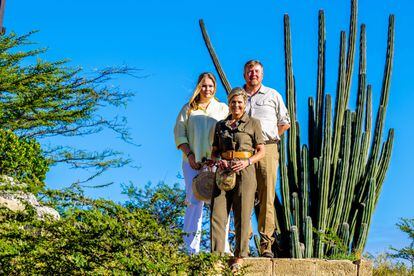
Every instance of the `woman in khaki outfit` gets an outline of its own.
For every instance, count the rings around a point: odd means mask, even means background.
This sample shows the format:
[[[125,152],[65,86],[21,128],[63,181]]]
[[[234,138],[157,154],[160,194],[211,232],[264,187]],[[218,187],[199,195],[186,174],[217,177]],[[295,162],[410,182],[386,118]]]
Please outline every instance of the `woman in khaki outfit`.
[[[216,160],[218,165],[222,169],[230,169],[236,173],[236,182],[235,187],[229,191],[222,190],[215,184],[212,199],[211,228],[211,252],[224,253],[225,239],[226,234],[225,229],[230,211],[233,207],[236,235],[236,245],[234,254],[235,258],[232,268],[237,269],[241,266],[243,259],[249,255],[249,238],[251,215],[254,205],[254,197],[257,185],[255,174],[255,168],[252,164],[258,162],[264,155],[264,144],[260,122],[256,119],[252,118],[245,113],[245,108],[247,100],[247,95],[243,88],[234,88],[228,96],[229,109],[231,114],[225,119],[216,123],[212,153],[212,158]]]

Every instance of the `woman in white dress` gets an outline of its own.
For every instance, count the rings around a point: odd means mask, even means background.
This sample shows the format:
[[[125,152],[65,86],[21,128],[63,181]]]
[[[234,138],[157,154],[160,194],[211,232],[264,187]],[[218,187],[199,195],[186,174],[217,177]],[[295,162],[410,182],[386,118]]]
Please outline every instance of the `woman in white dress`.
[[[196,199],[192,190],[192,179],[199,174],[201,169],[201,162],[204,158],[211,159],[212,144],[214,133],[214,129],[217,122],[225,118],[228,114],[228,106],[224,103],[219,102],[215,97],[215,94],[217,85],[215,77],[212,73],[207,72],[200,75],[194,92],[188,103],[183,106],[177,117],[174,132],[176,147],[181,150],[183,154],[182,166],[185,184],[186,198],[185,199],[187,206],[184,218],[184,224],[183,231],[187,234],[183,237],[187,249],[190,254],[194,254],[200,251],[202,220],[203,202]],[[226,252],[230,252],[227,239],[226,241]]]

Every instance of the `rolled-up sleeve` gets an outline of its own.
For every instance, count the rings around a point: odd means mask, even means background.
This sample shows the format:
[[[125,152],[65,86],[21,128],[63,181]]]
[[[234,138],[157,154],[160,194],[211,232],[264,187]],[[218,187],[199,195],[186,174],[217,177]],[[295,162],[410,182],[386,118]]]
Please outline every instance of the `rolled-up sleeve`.
[[[277,103],[278,103],[276,107],[277,109],[277,125],[283,125],[290,124],[290,117],[287,109],[281,96],[279,95],[277,95]]]
[[[181,110],[177,117],[174,129],[174,135],[176,147],[180,145],[185,143],[189,143],[188,138],[187,131],[188,107],[186,104]]]

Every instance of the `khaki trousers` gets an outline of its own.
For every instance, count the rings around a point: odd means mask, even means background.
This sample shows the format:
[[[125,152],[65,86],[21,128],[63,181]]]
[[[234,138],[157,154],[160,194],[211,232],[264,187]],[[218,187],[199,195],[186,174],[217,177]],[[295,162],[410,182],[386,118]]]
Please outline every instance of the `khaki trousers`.
[[[236,237],[236,244],[234,256],[243,258],[249,256],[249,243],[251,224],[251,216],[254,205],[254,198],[256,189],[255,166],[249,166],[240,172],[237,176],[236,181],[236,185],[233,190],[225,192],[220,190],[216,184],[214,187],[211,206],[211,229],[210,233],[211,237],[211,252],[224,253],[225,246],[226,226],[230,211],[233,207]]]
[[[256,169],[257,187],[259,203],[258,230],[261,237],[261,253],[267,252],[271,251],[271,247],[274,241],[273,235],[275,230],[276,220],[275,208],[274,204],[275,200],[275,189],[279,156],[277,144],[267,144],[265,147],[265,157],[260,160],[256,165]]]

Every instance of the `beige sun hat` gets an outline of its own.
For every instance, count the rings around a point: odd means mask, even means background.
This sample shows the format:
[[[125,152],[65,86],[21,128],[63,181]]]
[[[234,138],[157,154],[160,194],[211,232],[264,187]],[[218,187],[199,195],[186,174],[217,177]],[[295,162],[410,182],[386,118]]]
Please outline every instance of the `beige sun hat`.
[[[195,198],[206,203],[210,203],[211,197],[212,197],[213,189],[215,182],[215,173],[211,171],[202,171],[193,179],[192,183],[192,187]]]
[[[224,191],[228,191],[232,190],[235,186],[236,182],[236,173],[231,170],[223,169],[218,168],[216,172],[216,180],[215,178],[216,183],[220,190]]]

